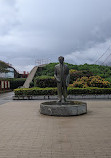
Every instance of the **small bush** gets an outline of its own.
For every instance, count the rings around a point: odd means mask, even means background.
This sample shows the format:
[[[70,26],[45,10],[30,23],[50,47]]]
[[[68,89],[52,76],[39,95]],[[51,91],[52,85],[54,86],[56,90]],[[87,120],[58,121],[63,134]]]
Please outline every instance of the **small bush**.
[[[33,81],[31,82],[29,87],[31,88],[34,87],[34,82]]]
[[[55,78],[50,76],[38,76],[40,77],[36,77],[34,80],[34,86],[37,87],[43,88],[48,87],[56,87],[57,85]]]

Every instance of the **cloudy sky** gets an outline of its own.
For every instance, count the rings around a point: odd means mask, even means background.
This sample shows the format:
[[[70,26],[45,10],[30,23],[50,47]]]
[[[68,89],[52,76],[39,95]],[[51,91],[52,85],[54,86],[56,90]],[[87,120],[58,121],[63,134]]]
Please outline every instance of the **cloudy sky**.
[[[110,57],[111,49],[110,47],[111,43],[111,0],[0,0],[0,60],[11,63],[18,71],[27,70],[25,71],[30,71],[33,66],[35,65],[35,61],[39,59],[49,59],[53,62],[57,62],[57,58],[61,55],[65,57],[65,61],[70,63],[77,64],[83,64],[85,63],[94,64],[101,55],[109,48],[105,54],[98,62],[98,64],[106,63],[111,63],[111,55]]]

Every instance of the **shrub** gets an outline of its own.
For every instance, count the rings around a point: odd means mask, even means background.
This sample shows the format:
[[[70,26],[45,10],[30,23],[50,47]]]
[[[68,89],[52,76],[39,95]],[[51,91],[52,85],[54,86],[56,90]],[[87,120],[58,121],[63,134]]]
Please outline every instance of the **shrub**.
[[[83,88],[84,84],[84,82],[80,81],[76,81],[73,83],[73,87]]]
[[[29,87],[31,88],[34,87],[34,82],[33,81],[31,82]]]
[[[111,88],[100,88],[94,87],[80,88],[74,88],[70,87],[69,89],[68,87],[68,94],[74,95],[81,94],[85,94],[90,95],[93,94],[91,95],[100,94],[111,94]]]
[[[33,96],[40,95],[56,95],[57,93],[57,88],[44,88],[36,87],[34,88],[24,88],[16,89],[14,90],[15,96],[22,95],[26,96],[29,95],[35,95]]]
[[[75,87],[83,88],[90,87],[106,88],[110,88],[111,86],[110,82],[106,81],[99,76],[90,76],[92,77],[87,78],[89,77],[83,77],[78,79],[74,82],[72,86]]]
[[[75,81],[79,78],[84,77],[88,77],[92,76],[92,73],[91,72],[86,70],[80,71],[75,70],[71,69],[70,72],[70,83],[74,83],[72,82]]]
[[[89,83],[88,83],[90,87],[96,87],[103,88],[107,88],[111,87],[111,86],[110,82],[106,81],[99,76],[94,76],[89,78]]]
[[[110,82],[111,84],[111,77],[107,78],[105,78],[105,80]]]
[[[34,88],[24,88],[16,89],[14,90],[15,96],[20,96],[35,95],[33,96],[42,95],[57,95],[57,88],[41,88],[38,87]],[[111,88],[95,88],[97,87],[93,88],[92,87],[84,88],[78,88],[68,87],[68,94],[72,95],[85,94],[89,94],[87,95],[94,94],[111,94]]]
[[[23,86],[23,85],[26,80],[25,78],[13,78],[15,79],[10,79],[10,87],[11,89],[15,89],[19,87]]]
[[[38,76],[40,77],[36,77],[34,80],[34,86],[37,87],[43,88],[48,87],[56,87],[57,85],[55,78],[50,76]]]

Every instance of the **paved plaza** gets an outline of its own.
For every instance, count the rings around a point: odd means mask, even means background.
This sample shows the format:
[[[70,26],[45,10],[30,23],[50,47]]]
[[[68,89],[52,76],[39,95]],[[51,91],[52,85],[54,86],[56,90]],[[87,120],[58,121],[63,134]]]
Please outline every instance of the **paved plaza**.
[[[39,112],[40,101],[11,101],[0,105],[0,158],[111,158],[111,100],[106,100],[100,101],[94,100],[85,101],[88,103],[88,114],[79,116],[71,117],[58,117],[41,115]]]

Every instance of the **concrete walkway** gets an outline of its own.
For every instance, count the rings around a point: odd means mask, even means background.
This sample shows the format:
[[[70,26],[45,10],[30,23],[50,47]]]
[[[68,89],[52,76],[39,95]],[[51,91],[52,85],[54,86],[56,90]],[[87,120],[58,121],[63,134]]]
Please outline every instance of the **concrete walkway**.
[[[10,102],[0,105],[0,158],[111,158],[111,100],[106,101],[96,101],[87,101],[88,105],[88,114],[80,116],[72,117],[54,117],[42,115],[39,112],[39,106],[41,101],[14,101]]]
[[[4,93],[0,94],[0,105],[8,102],[11,101],[13,96],[14,96],[14,92],[6,92],[8,93]]]

